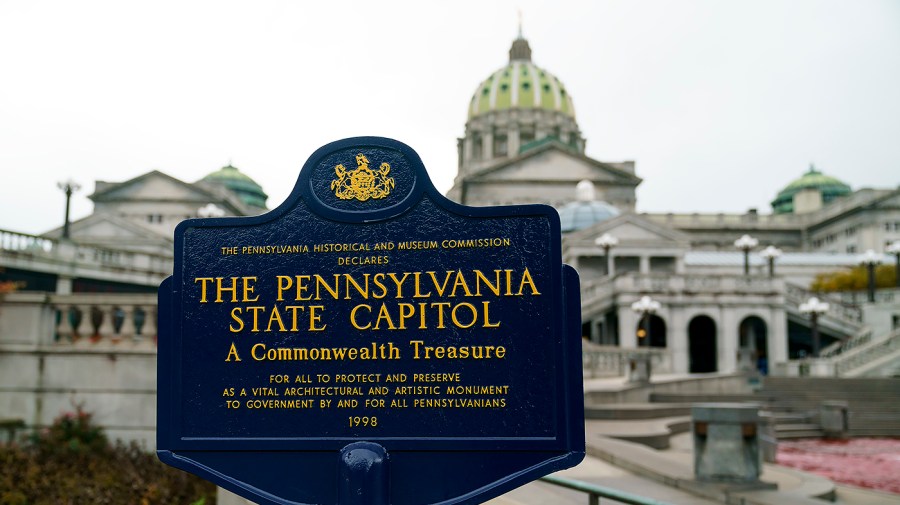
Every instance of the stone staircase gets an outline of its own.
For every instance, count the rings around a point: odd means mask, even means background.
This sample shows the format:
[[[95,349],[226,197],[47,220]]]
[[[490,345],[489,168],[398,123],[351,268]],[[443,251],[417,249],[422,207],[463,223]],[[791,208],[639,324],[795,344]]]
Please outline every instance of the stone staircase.
[[[802,376],[857,378],[872,377],[891,377],[900,378],[900,328],[887,334],[876,337],[865,327],[860,333],[853,337],[825,348],[819,358],[807,358],[776,364],[772,374],[789,377]]]
[[[818,410],[824,400],[832,400],[847,401],[849,410],[849,436],[855,437],[870,436],[900,436],[900,384],[900,380],[887,378],[794,378],[768,377],[763,380],[763,386],[758,394],[763,397],[772,399],[770,405],[773,411],[798,416],[789,422],[776,424],[776,431],[781,438],[781,430],[786,434],[802,434],[806,436],[818,436]],[[809,422],[794,422],[805,419]]]
[[[849,418],[849,437],[879,436],[900,436],[900,379],[880,378],[796,378],[764,377],[760,391],[749,394],[671,394],[651,393],[650,402],[670,405],[715,402],[757,402],[772,421],[777,439],[806,438],[822,437],[823,433],[819,421],[819,408],[825,400],[839,400],[848,402]]]
[[[839,353],[833,358],[835,374],[840,377],[887,377],[896,376],[900,362],[900,329],[892,332],[884,338],[868,340],[864,343]]]

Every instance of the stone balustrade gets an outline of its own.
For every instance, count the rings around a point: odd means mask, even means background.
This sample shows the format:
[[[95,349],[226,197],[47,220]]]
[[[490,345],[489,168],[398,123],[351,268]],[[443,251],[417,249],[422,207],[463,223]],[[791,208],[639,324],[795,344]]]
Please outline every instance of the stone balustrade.
[[[55,248],[55,241],[41,237],[7,230],[0,229],[0,250],[42,253],[49,253]]]
[[[588,302],[593,302],[594,300],[607,298],[613,294],[614,278],[610,277],[604,277],[600,279],[588,281],[581,284],[581,295],[582,305]]]
[[[629,364],[633,358],[640,356],[647,356],[652,366],[654,373],[670,373],[672,370],[670,353],[664,349],[654,348],[624,348],[613,346],[599,346],[591,344],[584,344],[582,350],[583,368],[584,378],[593,378],[625,376],[628,372]]]
[[[853,373],[879,359],[889,356],[900,349],[900,330],[896,330],[887,335],[879,338],[872,338],[871,334],[860,335],[861,341],[843,352],[827,357],[799,359],[778,364],[774,375],[792,377],[804,376],[817,377],[851,377],[859,374]]]
[[[749,213],[740,215],[736,214],[716,213],[642,213],[641,216],[656,222],[677,228],[741,227],[756,227],[772,229],[796,229],[807,221],[801,215],[787,214],[753,214]]]
[[[839,355],[859,346],[863,345],[869,342],[872,338],[873,333],[870,327],[864,326],[860,332],[846,340],[839,340],[824,348],[819,354],[819,358],[827,358]]]
[[[55,342],[60,345],[74,344],[83,346],[101,343],[145,343],[155,345],[157,338],[157,303],[156,296],[152,294],[74,294],[70,295],[51,295],[49,301],[52,306],[55,317]]]
[[[583,307],[599,299],[605,299],[616,293],[662,293],[685,292],[717,294],[722,293],[770,294],[781,292],[785,287],[782,279],[765,276],[725,275],[694,275],[653,273],[645,274],[634,272],[629,272],[612,277],[589,282],[582,285],[581,293]]]
[[[836,318],[851,325],[860,325],[863,320],[863,313],[861,308],[853,303],[850,303],[840,296],[828,293],[813,292],[795,284],[786,283],[785,287],[785,291],[787,302],[796,305],[806,302],[811,297],[816,297],[820,300],[829,304],[828,316]]]
[[[0,229],[0,265],[16,268],[27,268],[42,271],[41,267],[32,263],[38,260],[53,262],[64,261],[77,267],[84,268],[114,270],[118,272],[129,272],[154,275],[160,279],[171,274],[174,261],[171,256],[141,252],[126,251],[81,244]],[[59,270],[55,264],[52,272]]]

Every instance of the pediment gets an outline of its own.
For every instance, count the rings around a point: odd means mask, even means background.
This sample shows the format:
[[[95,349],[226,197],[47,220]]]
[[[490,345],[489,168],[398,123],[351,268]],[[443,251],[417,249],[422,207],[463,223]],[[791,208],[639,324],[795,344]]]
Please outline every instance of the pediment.
[[[99,202],[122,201],[177,201],[202,203],[210,201],[212,197],[210,193],[203,189],[170,176],[158,171],[152,171],[127,181],[119,183],[106,183],[98,182],[97,189],[91,196],[92,200]]]
[[[679,231],[661,226],[637,214],[631,213],[624,213],[612,219],[598,223],[593,226],[567,235],[566,240],[571,243],[580,242],[590,242],[592,245],[595,239],[607,233],[618,239],[621,245],[648,245],[688,247],[690,242],[688,235]]]
[[[525,153],[515,158],[503,161],[472,176],[470,180],[474,182],[482,181],[486,182],[505,181],[511,182],[520,181],[538,182],[542,181],[553,182],[568,182],[573,186],[581,180],[589,180],[597,184],[622,184],[634,186],[640,183],[641,179],[611,164],[605,163],[552,146],[547,148]]]
[[[134,222],[111,215],[102,213],[94,213],[84,218],[70,223],[71,236],[77,241],[94,242],[111,240],[121,242],[125,241],[154,242],[165,240],[172,241],[169,237],[152,228],[141,226]],[[61,236],[62,228],[57,228],[44,234],[46,237],[56,238]]]
[[[132,228],[126,227],[106,219],[99,219],[80,224],[73,230],[80,236],[119,238],[123,239],[132,238],[140,238],[142,235]]]

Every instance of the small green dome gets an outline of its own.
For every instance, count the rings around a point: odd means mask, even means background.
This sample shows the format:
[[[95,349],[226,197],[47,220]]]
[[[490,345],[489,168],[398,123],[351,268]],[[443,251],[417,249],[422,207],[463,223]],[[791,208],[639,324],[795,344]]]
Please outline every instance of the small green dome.
[[[850,194],[852,191],[850,186],[836,178],[824,174],[811,165],[808,172],[792,182],[779,192],[775,200],[771,203],[774,213],[779,214],[790,213],[794,211],[793,199],[795,194],[803,190],[810,189],[820,190],[822,197],[822,203],[826,204],[837,198]]]
[[[266,202],[268,195],[263,191],[262,187],[251,178],[245,174],[241,172],[235,167],[230,164],[216,171],[209,174],[202,178],[203,181],[220,184],[238,195],[241,201],[247,205],[260,208],[266,208]]]
[[[531,62],[531,51],[526,40],[518,37],[513,43],[510,53],[510,61],[508,65],[496,71],[479,85],[470,102],[468,118],[494,111],[513,109],[541,109],[558,112],[574,118],[575,114],[572,100],[563,84],[553,75]]]

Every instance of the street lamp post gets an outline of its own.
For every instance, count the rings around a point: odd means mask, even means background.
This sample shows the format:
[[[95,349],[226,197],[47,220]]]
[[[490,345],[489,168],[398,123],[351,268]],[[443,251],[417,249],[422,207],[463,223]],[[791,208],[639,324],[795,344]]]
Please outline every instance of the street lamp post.
[[[654,313],[660,309],[660,303],[645,295],[631,305],[632,311],[640,315],[638,334],[638,338],[644,340],[648,347],[650,344],[650,325],[649,315]],[[649,382],[651,374],[651,362],[652,356],[647,353],[635,352],[633,356],[629,358],[629,366],[628,381],[635,383],[645,383]],[[638,347],[641,346],[639,340]]]
[[[81,186],[77,183],[70,179],[66,180],[66,181],[57,183],[58,188],[62,190],[66,195],[65,218],[62,234],[63,239],[70,239],[70,203],[72,194],[80,190]]]
[[[895,256],[895,286],[900,289],[900,240],[896,240],[886,247],[886,252]]]
[[[650,326],[649,315],[656,313],[660,309],[661,305],[660,302],[656,301],[645,295],[638,301],[634,302],[631,306],[632,311],[640,315],[639,326],[642,331],[643,329],[643,336],[639,333],[638,337],[645,341],[649,347],[650,343]]]
[[[875,267],[882,262],[882,257],[871,249],[869,249],[859,257],[859,262],[867,267],[868,287],[868,301],[871,303],[875,301],[875,289],[876,285],[875,280]]]
[[[782,250],[779,249],[771,245],[770,245],[760,252],[760,254],[763,258],[767,260],[769,269],[769,276],[774,278],[775,264],[775,260],[782,255]]]
[[[595,244],[603,248],[607,263],[607,272],[609,276],[613,275],[614,264],[610,252],[611,248],[615,247],[620,242],[617,238],[607,233],[605,233],[595,240]]]
[[[744,255],[744,275],[749,275],[749,252],[758,245],[758,240],[745,234],[734,242],[735,247],[743,251]]]
[[[820,341],[818,329],[818,317],[829,310],[829,304],[825,302],[821,302],[817,297],[810,297],[807,302],[800,304],[799,309],[802,314],[809,315],[811,324],[812,344],[812,357],[819,357]]]

